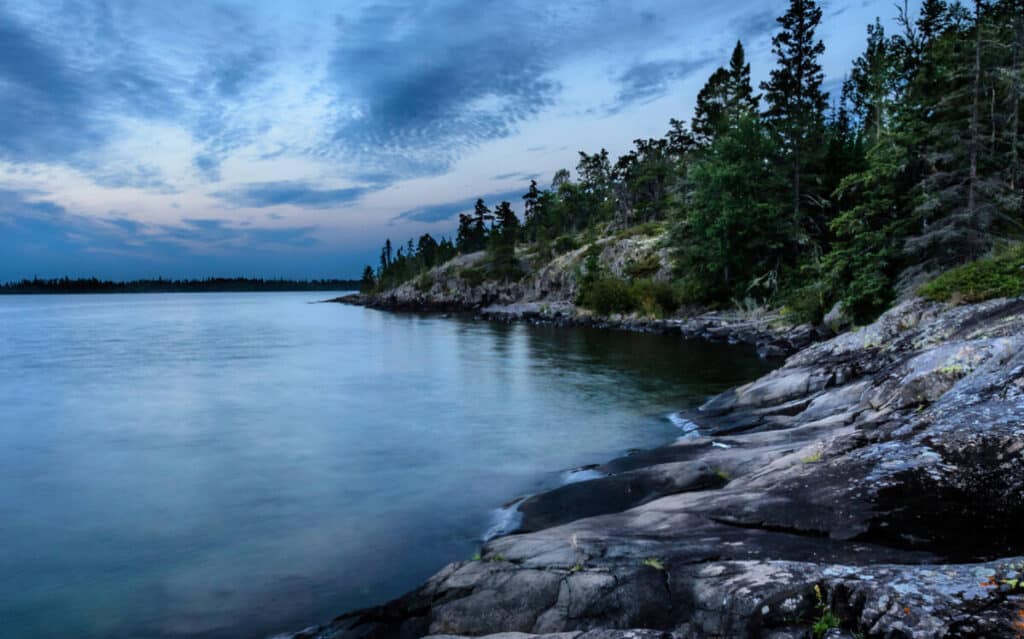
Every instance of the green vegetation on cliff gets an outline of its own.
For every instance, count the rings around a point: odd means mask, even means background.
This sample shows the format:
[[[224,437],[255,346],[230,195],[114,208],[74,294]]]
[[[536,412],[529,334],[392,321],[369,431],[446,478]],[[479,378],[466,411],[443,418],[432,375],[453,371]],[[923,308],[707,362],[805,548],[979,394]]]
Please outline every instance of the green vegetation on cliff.
[[[962,3],[924,0],[917,16],[901,11],[891,35],[878,20],[868,26],[865,50],[854,62],[838,97],[824,92],[820,60],[826,45],[815,35],[823,13],[815,0],[791,0],[771,44],[776,64],[756,95],[743,46],[738,42],[728,63],[714,72],[698,96],[691,126],[673,118],[663,138],[635,140],[633,149],[614,161],[606,150],[580,154],[575,174],[560,169],[547,189],[532,181],[523,197],[522,222],[504,201],[491,210],[481,199],[472,213],[461,214],[456,239],[436,241],[428,235],[393,252],[387,241],[378,267],[364,273],[364,291],[386,291],[461,253],[488,252],[478,278],[513,280],[525,270],[604,237],[658,232],[674,263],[672,283],[654,276],[662,270],[654,258],[632,265],[622,278],[587,268],[576,301],[599,312],[671,313],[682,304],[784,307],[797,319],[817,321],[838,301],[858,323],[872,319],[923,274],[957,269],[921,290],[935,299],[972,299],[1021,291],[1021,273],[1013,264],[1020,249],[1005,249],[990,260],[964,268],[956,268],[992,254],[994,247],[1017,239],[1024,224],[1024,104],[1024,0]]]

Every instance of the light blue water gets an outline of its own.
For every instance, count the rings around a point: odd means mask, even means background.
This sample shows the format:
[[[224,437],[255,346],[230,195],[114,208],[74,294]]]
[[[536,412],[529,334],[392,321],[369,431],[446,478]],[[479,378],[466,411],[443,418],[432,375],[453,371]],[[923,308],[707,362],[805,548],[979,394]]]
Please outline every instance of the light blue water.
[[[313,304],[323,293],[0,296],[0,626],[4,637],[40,639],[258,637],[327,620],[338,613],[400,595],[450,561],[467,558],[476,550],[497,506],[511,498],[556,484],[569,467],[608,459],[631,448],[658,445],[679,435],[665,415],[764,371],[767,365],[746,350],[684,342],[678,338],[392,314],[334,304]]]

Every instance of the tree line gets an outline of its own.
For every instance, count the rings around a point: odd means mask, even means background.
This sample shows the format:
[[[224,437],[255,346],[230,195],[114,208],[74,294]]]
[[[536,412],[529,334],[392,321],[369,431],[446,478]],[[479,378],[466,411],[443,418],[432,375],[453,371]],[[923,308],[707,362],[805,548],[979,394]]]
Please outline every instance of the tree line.
[[[982,257],[1007,240],[1018,238],[1024,221],[1024,172],[1021,92],[1024,87],[1024,0],[975,0],[970,3],[925,0],[915,16],[904,3],[889,30],[877,19],[867,27],[863,52],[854,60],[837,96],[826,93],[820,61],[826,45],[817,35],[823,12],[816,0],[791,0],[771,43],[776,65],[755,90],[743,45],[738,41],[728,62],[714,71],[699,93],[690,124],[673,119],[663,138],[636,140],[631,151],[613,161],[606,150],[580,154],[575,177],[563,168],[543,190],[533,180],[524,198],[522,225],[504,202],[492,213],[480,200],[474,213],[461,215],[457,237],[430,261],[407,249],[400,278],[390,260],[364,274],[365,284],[387,287],[459,253],[488,250],[496,271],[514,273],[516,242],[543,256],[572,248],[579,233],[595,235],[650,222],[665,224],[677,269],[677,294],[683,302],[723,305],[738,301],[787,307],[807,319],[817,319],[837,301],[858,321],[868,320],[892,303],[898,291],[920,284],[922,276]]]
[[[108,281],[95,278],[76,278],[63,277],[48,279],[35,278],[0,284],[0,294],[108,293],[196,292],[257,292],[280,291],[343,291],[356,289],[360,283],[354,280],[323,279],[313,280],[260,279],[240,278],[172,279],[145,279],[129,281]]]

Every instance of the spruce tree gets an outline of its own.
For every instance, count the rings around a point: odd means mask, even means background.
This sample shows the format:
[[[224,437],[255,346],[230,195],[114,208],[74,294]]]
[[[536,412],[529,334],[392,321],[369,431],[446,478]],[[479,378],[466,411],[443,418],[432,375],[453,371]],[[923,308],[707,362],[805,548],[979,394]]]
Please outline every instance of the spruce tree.
[[[697,96],[694,117],[691,126],[696,143],[706,146],[711,143],[716,136],[743,116],[757,111],[758,97],[754,96],[750,78],[750,65],[746,62],[745,53],[742,43],[738,41],[734,49],[728,68],[720,67],[713,73]]]
[[[821,89],[824,76],[819,60],[825,49],[823,43],[815,37],[815,32],[821,21],[822,11],[814,0],[791,0],[788,11],[778,21],[782,30],[772,38],[772,49],[777,59],[777,67],[771,71],[769,80],[761,84],[767,104],[764,119],[775,140],[785,172],[790,182],[791,208],[796,219],[800,220],[803,201],[818,195],[814,180],[820,168],[824,148],[825,116],[828,94]]]

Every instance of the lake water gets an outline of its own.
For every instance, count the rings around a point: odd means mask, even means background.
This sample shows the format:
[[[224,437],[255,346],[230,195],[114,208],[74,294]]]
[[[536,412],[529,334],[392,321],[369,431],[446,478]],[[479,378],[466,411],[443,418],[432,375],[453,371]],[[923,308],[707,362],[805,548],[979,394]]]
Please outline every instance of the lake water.
[[[472,557],[495,518],[495,508],[517,496],[559,484],[572,467],[606,460],[631,448],[656,446],[681,435],[668,414],[765,371],[768,366],[746,349],[686,342],[676,337],[479,322],[463,319],[394,314],[314,301],[330,295],[321,293],[0,296],[0,635],[14,639],[259,637],[320,622],[346,610],[379,602],[409,590],[449,561]]]

